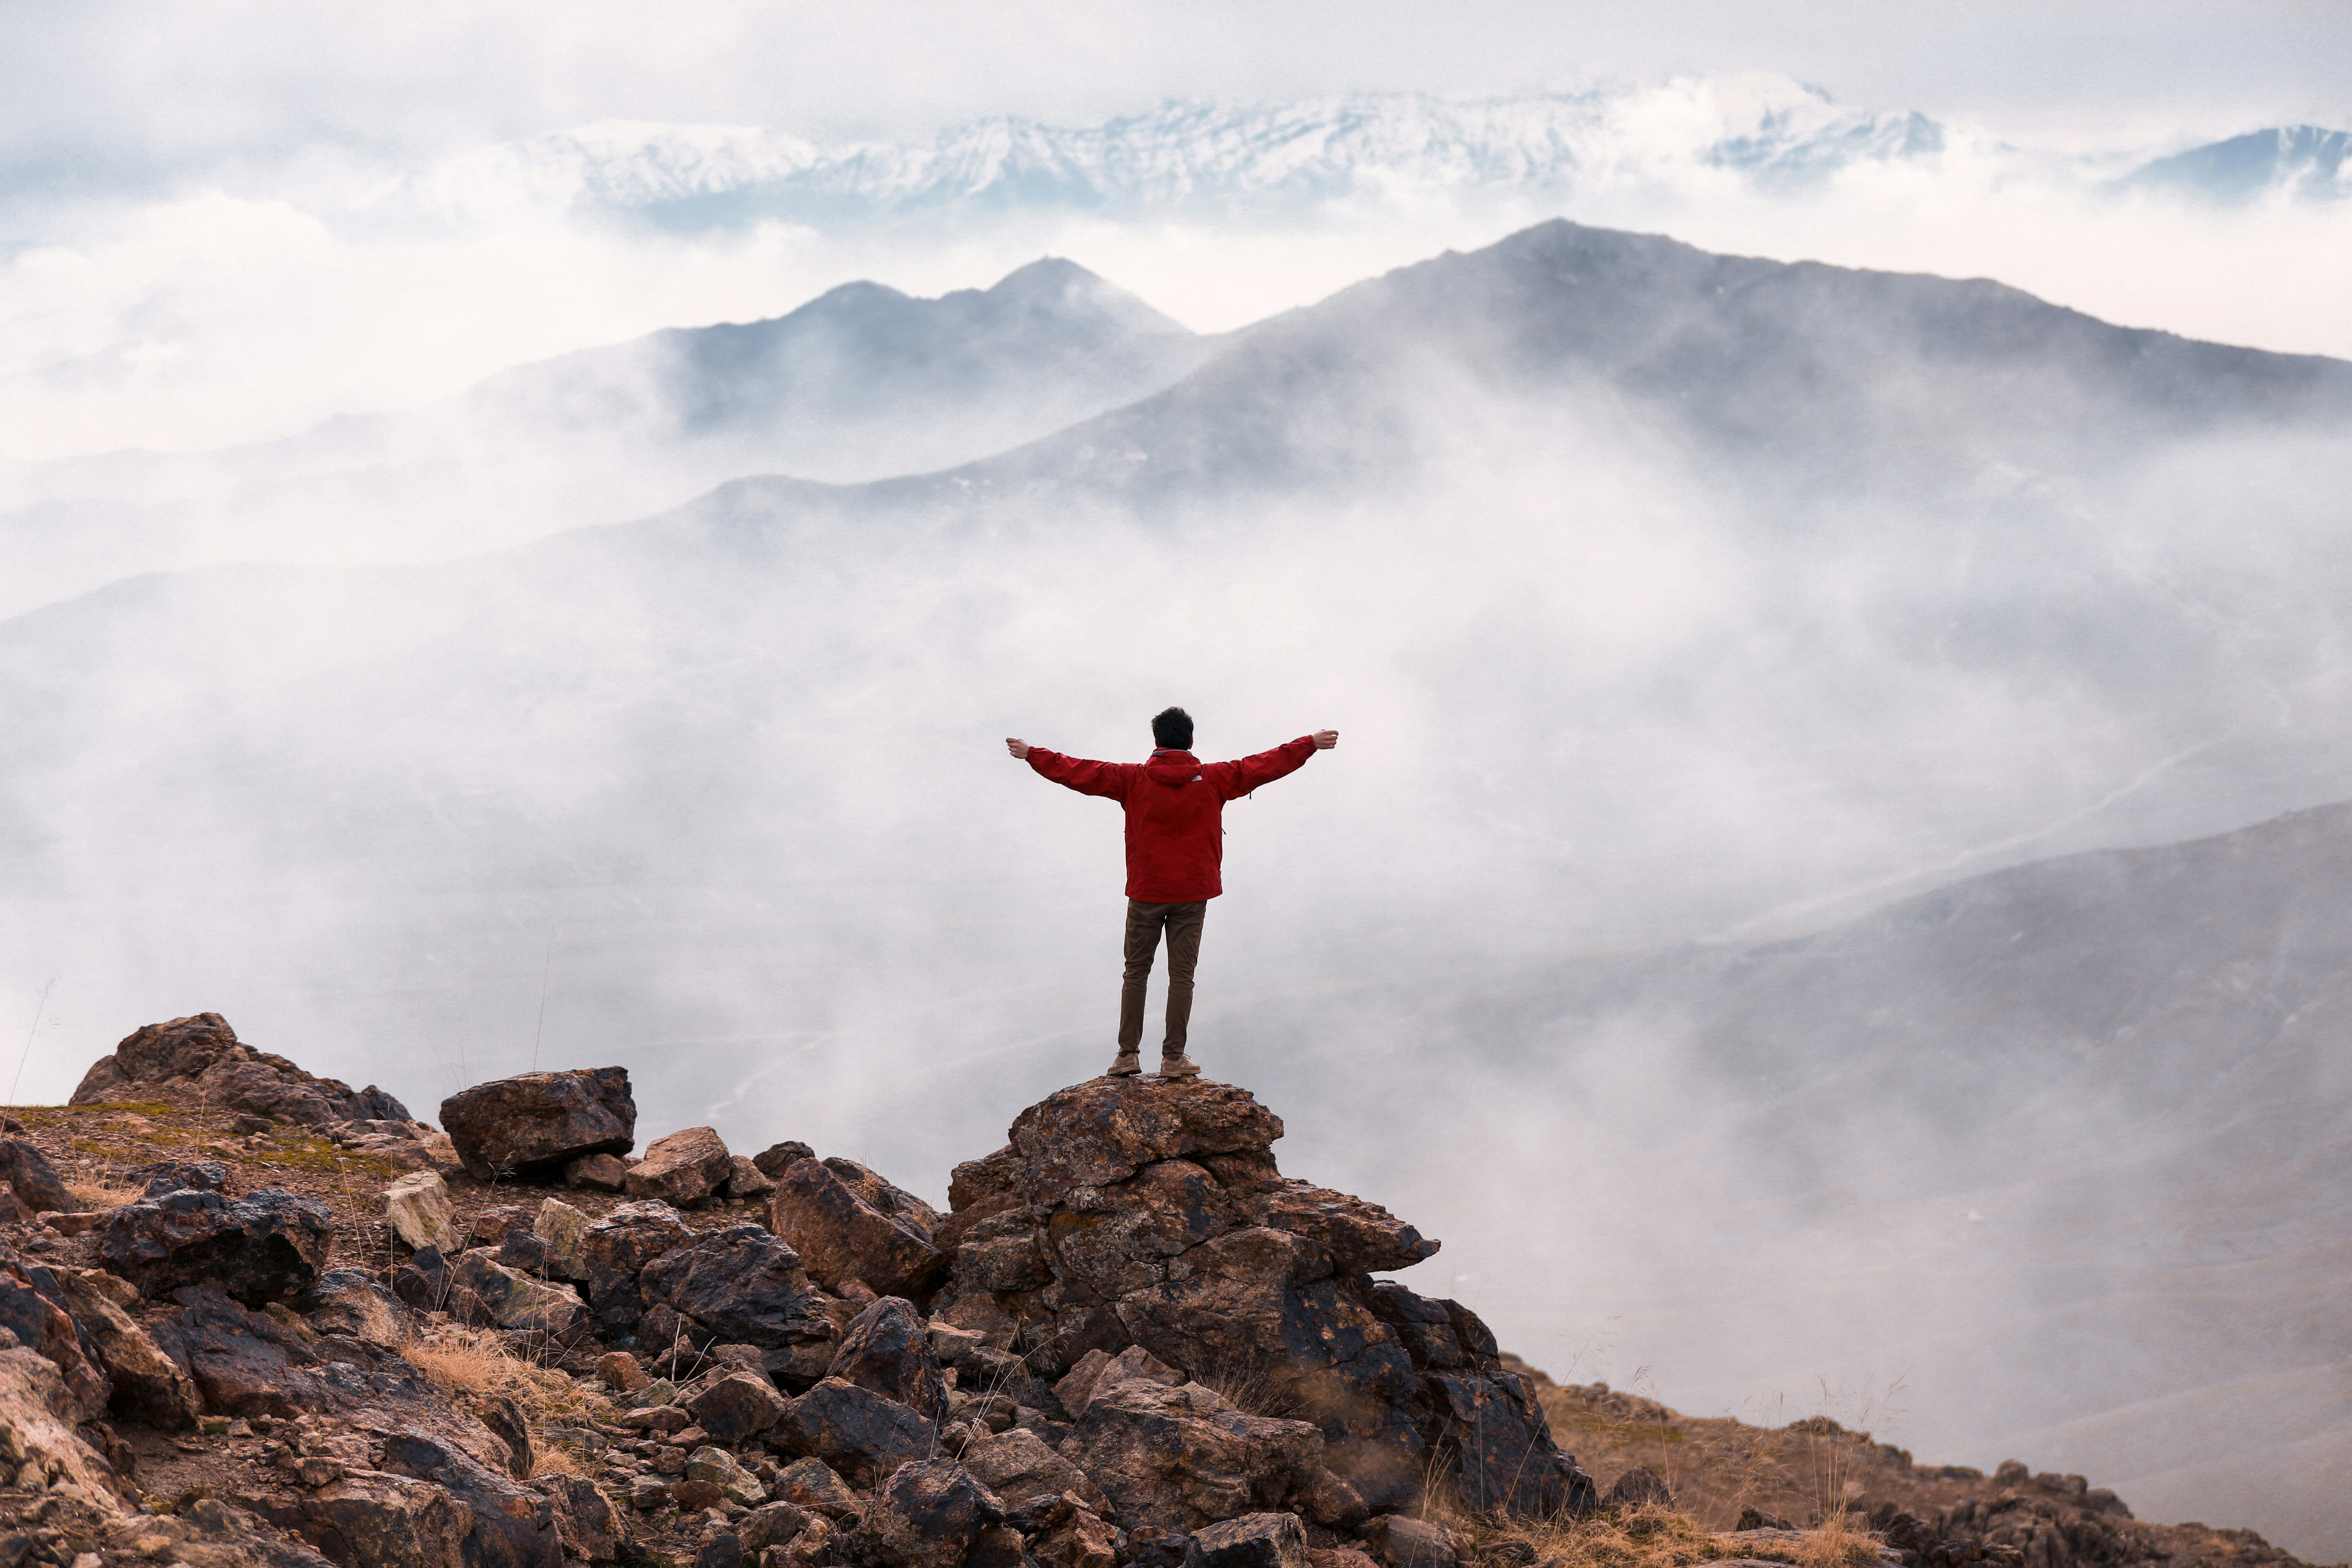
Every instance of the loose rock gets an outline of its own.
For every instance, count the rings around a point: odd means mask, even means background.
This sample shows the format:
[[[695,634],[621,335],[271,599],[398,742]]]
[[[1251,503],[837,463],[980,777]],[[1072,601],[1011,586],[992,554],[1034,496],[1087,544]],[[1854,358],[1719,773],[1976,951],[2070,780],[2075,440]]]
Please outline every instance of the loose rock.
[[[680,1209],[696,1206],[719,1189],[732,1173],[731,1156],[713,1128],[698,1127],[680,1130],[656,1141],[647,1147],[644,1160],[629,1169],[625,1179],[625,1190],[635,1199],[664,1201]]]
[[[412,1250],[432,1246],[446,1253],[457,1247],[457,1232],[454,1206],[446,1184],[439,1175],[428,1170],[411,1173],[392,1184],[382,1194],[387,1222],[402,1243]]]
[[[0,1137],[0,1181],[5,1181],[26,1208],[34,1212],[63,1212],[76,1207],[51,1165],[37,1147],[22,1138]]]
[[[732,1445],[771,1430],[784,1415],[790,1403],[763,1378],[739,1373],[718,1379],[690,1399],[686,1406],[695,1420],[715,1442]]]
[[[905,1405],[842,1380],[827,1378],[796,1399],[778,1424],[773,1442],[793,1454],[820,1458],[850,1479],[868,1485],[887,1476],[901,1463],[930,1453],[937,1438],[933,1424]]]
[[[443,1101],[439,1120],[468,1172],[486,1181],[499,1173],[526,1174],[562,1167],[585,1155],[625,1153],[635,1142],[635,1109],[625,1068],[609,1068],[520,1075],[475,1086]]]
[[[839,1289],[845,1281],[858,1279],[880,1294],[919,1296],[945,1271],[947,1260],[931,1243],[928,1233],[911,1217],[879,1211],[823,1163],[804,1157],[775,1173],[776,1188],[770,1200],[768,1228],[793,1247],[811,1277],[829,1289]]]
[[[924,1321],[910,1302],[899,1297],[883,1297],[866,1309],[843,1331],[826,1375],[865,1387],[909,1407],[935,1423],[945,1418],[947,1390],[940,1364],[932,1352]]]
[[[1192,1534],[1186,1560],[1189,1568],[1309,1568],[1307,1539],[1297,1517],[1286,1512],[1257,1512],[1207,1526]]]
[[[326,1205],[278,1189],[259,1189],[237,1201],[214,1192],[184,1189],[116,1209],[104,1229],[99,1253],[107,1268],[131,1280],[149,1298],[199,1280],[213,1282],[239,1300],[252,1306],[290,1296],[314,1283],[327,1256],[332,1219]]]

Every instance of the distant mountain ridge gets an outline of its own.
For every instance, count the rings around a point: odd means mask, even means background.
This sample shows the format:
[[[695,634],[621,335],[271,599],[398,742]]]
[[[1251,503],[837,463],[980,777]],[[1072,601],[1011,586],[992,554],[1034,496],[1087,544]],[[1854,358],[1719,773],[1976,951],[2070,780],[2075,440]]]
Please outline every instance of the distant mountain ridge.
[[[2258,131],[2151,161],[2120,182],[2127,189],[2157,190],[2239,204],[2270,196],[2293,200],[2340,200],[2352,195],[2352,169],[2347,169],[2347,152],[2352,152],[2352,132],[2305,125]]]

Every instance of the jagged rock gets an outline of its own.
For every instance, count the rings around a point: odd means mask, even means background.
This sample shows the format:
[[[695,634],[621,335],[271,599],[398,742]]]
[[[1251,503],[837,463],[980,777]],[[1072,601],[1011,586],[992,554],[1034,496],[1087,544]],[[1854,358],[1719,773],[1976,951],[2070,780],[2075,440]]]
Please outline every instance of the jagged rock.
[[[1286,1512],[1257,1512],[1207,1526],[1192,1534],[1186,1560],[1189,1568],[1309,1568],[1307,1539],[1297,1516]]]
[[[496,1250],[495,1260],[503,1267],[527,1274],[543,1277],[549,1273],[550,1252],[546,1242],[531,1230],[514,1230],[508,1234]]]
[[[929,1344],[926,1325],[911,1303],[899,1297],[883,1297],[859,1313],[842,1332],[825,1375],[860,1385],[910,1407],[935,1423],[944,1420],[948,1387]]]
[[[810,1145],[798,1141],[786,1141],[772,1145],[751,1158],[755,1168],[772,1179],[795,1160],[814,1157],[814,1151]]]
[[[503,1205],[482,1209],[475,1215],[461,1239],[463,1247],[497,1248],[502,1247],[510,1237],[519,1232],[529,1234],[535,1217],[533,1211],[521,1205]]]
[[[1120,1560],[1118,1529],[1082,1503],[1075,1492],[1040,1497],[1018,1505],[1009,1505],[1008,1521],[1030,1535],[1032,1556],[1044,1568],[1110,1568]],[[1181,1568],[1186,1537],[1146,1530],[1133,1539],[1129,1562],[1136,1568]]]
[[[634,1394],[648,1386],[653,1380],[631,1352],[616,1351],[601,1357],[596,1363],[597,1375],[610,1389],[622,1394]]]
[[[1461,1552],[1454,1533],[1427,1521],[1390,1514],[1371,1521],[1360,1535],[1374,1557],[1387,1568],[1456,1568],[1458,1559],[1467,1554]]]
[[[930,1453],[937,1438],[934,1425],[908,1406],[842,1380],[826,1378],[795,1400],[777,1426],[772,1444],[795,1455],[820,1458],[855,1482],[871,1484],[906,1461]]]
[[[79,1489],[84,1500],[105,1516],[124,1511],[115,1490],[118,1477],[105,1459],[74,1432],[87,1401],[68,1387],[58,1365],[30,1347],[0,1344],[0,1447],[11,1469],[16,1490],[58,1492],[64,1488]]]
[[[863,1504],[841,1476],[820,1458],[805,1457],[792,1463],[780,1472],[773,1488],[773,1495],[781,1501],[789,1501],[836,1523],[853,1527],[863,1512]]]
[[[571,1291],[556,1288],[495,1262],[478,1249],[463,1254],[450,1271],[456,1283],[473,1293],[494,1323],[502,1328],[540,1331],[566,1343],[586,1331],[589,1315],[585,1305]]]
[[[100,1270],[60,1268],[54,1274],[64,1292],[68,1311],[96,1352],[110,1388],[109,1407],[118,1414],[163,1430],[182,1430],[194,1426],[202,1411],[202,1399],[188,1373],[163,1352],[127,1310],[139,1300],[136,1290],[122,1279]]]
[[[520,1075],[474,1086],[444,1100],[439,1121],[468,1171],[484,1181],[502,1173],[524,1174],[562,1167],[585,1155],[625,1153],[634,1143],[635,1109],[625,1068],[610,1068]]]
[[[590,1301],[602,1323],[613,1332],[625,1334],[636,1329],[647,1304],[638,1287],[638,1276],[648,1262],[691,1238],[692,1232],[678,1215],[666,1204],[650,1202],[621,1205],[588,1228],[582,1241],[582,1260]]]
[[[810,1523],[812,1516],[806,1509],[790,1501],[777,1501],[754,1509],[739,1522],[738,1532],[744,1549],[752,1552],[790,1544]]]
[[[443,1178],[429,1170],[404,1175],[383,1191],[382,1197],[387,1222],[399,1240],[412,1250],[432,1246],[446,1253],[457,1248],[457,1229],[453,1204]]]
[[[543,1200],[533,1224],[533,1235],[545,1246],[545,1270],[551,1277],[577,1281],[587,1278],[583,1245],[590,1222],[586,1214],[552,1197]]]
[[[1307,1518],[1327,1529],[1352,1532],[1370,1518],[1370,1510],[1359,1492],[1345,1480],[1326,1468],[1318,1468],[1311,1475],[1297,1500]]]
[[[1096,1388],[1087,1410],[1059,1450],[1108,1494],[1122,1528],[1155,1527],[1191,1533],[1203,1524],[1278,1506],[1308,1479],[1323,1451],[1322,1434],[1310,1423],[1243,1415],[1213,1391],[1193,1383],[1173,1387],[1139,1375]]]
[[[75,1207],[63,1184],[40,1151],[30,1142],[18,1137],[0,1138],[0,1181],[5,1182],[21,1203],[33,1212],[64,1212]]]
[[[294,1306],[304,1315],[311,1330],[321,1336],[340,1335],[395,1350],[409,1337],[405,1308],[389,1289],[362,1270],[342,1268],[327,1270],[311,1289],[294,1300]]]
[[[1588,1513],[1597,1503],[1597,1488],[1571,1457],[1557,1449],[1529,1381],[1521,1373],[1497,1367],[1482,1372],[1424,1373],[1417,1404],[1431,1442],[1454,1468],[1462,1499],[1475,1509],[1538,1515]]]
[[[730,1161],[730,1172],[724,1189],[726,1197],[740,1201],[763,1197],[773,1191],[776,1183],[759,1169],[750,1157],[735,1154]]]
[[[143,1197],[158,1197],[169,1192],[184,1188],[230,1193],[231,1176],[226,1165],[216,1161],[191,1162],[164,1161],[137,1167],[126,1173],[126,1180],[142,1185]]]
[[[333,1481],[309,1500],[310,1538],[335,1561],[365,1568],[467,1568],[463,1543],[474,1526],[472,1510],[437,1484],[388,1473],[362,1472]]]
[[[325,1205],[279,1189],[264,1188],[234,1201],[216,1192],[183,1189],[114,1210],[102,1233],[99,1255],[107,1268],[128,1279],[151,1298],[199,1280],[209,1280],[238,1300],[253,1305],[290,1296],[314,1283],[326,1258],[331,1233],[331,1215]]]
[[[631,1429],[675,1434],[694,1424],[692,1415],[684,1407],[664,1402],[650,1402],[625,1413],[619,1419],[619,1425]],[[675,1394],[676,1390],[665,1383],[655,1383],[642,1392],[649,1395],[663,1391]]]
[[[649,1511],[668,1506],[673,1497],[670,1484],[657,1476],[639,1475],[632,1480],[628,1496],[632,1506],[639,1510]]]
[[[842,1547],[851,1561],[873,1568],[960,1568],[982,1530],[1004,1519],[1003,1502],[952,1459],[915,1459],[898,1468],[876,1493],[873,1506]]]
[[[750,1507],[767,1500],[767,1488],[754,1476],[743,1469],[734,1457],[721,1447],[707,1446],[697,1448],[688,1458],[685,1473],[688,1479],[708,1482],[719,1488],[722,1496]]]
[[[1673,1503],[1672,1493],[1665,1482],[1646,1466],[1635,1466],[1620,1475],[1611,1488],[1605,1500],[1612,1508],[1629,1508],[1650,1504],[1670,1508]]]
[[[593,1563],[616,1562],[627,1542],[626,1527],[608,1499],[593,1483],[578,1477],[557,1475],[534,1479],[530,1487],[551,1501],[561,1542],[567,1557]]]
[[[772,1429],[783,1415],[790,1403],[763,1378],[737,1373],[716,1380],[688,1401],[687,1407],[696,1422],[717,1442],[732,1445]]]
[[[822,1296],[813,1288],[794,1250],[761,1226],[749,1223],[709,1232],[665,1251],[641,1269],[637,1286],[647,1305],[663,1304],[707,1331],[700,1343],[714,1336],[727,1342],[770,1346],[831,1338],[834,1328]]]
[[[928,1231],[910,1215],[887,1213],[871,1204],[824,1163],[803,1157],[773,1173],[777,1184],[770,1201],[768,1228],[791,1245],[814,1279],[837,1291],[846,1280],[860,1279],[878,1294],[919,1296],[944,1272],[947,1259],[931,1245]]]
[[[598,1153],[577,1158],[567,1163],[563,1170],[563,1179],[568,1186],[618,1193],[624,1190],[628,1166],[620,1159],[610,1153]]]
[[[958,1456],[965,1468],[1003,1499],[1010,1509],[1040,1498],[1072,1493],[1096,1512],[1108,1512],[1111,1505],[1104,1493],[1079,1468],[1050,1448],[1035,1432],[1013,1426],[997,1434],[975,1436]]]
[[[238,1041],[226,1020],[216,1014],[205,1013],[139,1028],[91,1068],[69,1101],[73,1105],[159,1098],[213,1105],[320,1129],[367,1121],[413,1122],[408,1111],[396,1099],[372,1085],[356,1092],[341,1081],[318,1078],[284,1058],[258,1051]]]
[[[740,1537],[731,1531],[722,1531],[706,1540],[696,1552],[693,1568],[741,1568],[744,1554]]]
[[[678,1208],[696,1206],[719,1189],[732,1173],[731,1156],[714,1128],[707,1127],[684,1128],[648,1144],[644,1159],[627,1170],[624,1189],[635,1199],[665,1201]]]
[[[489,1394],[478,1397],[475,1404],[475,1414],[506,1447],[506,1471],[519,1480],[529,1480],[535,1467],[535,1457],[529,1426],[519,1405],[509,1395]]]
[[[92,1420],[107,1411],[111,1394],[109,1377],[85,1347],[84,1339],[68,1307],[69,1299],[56,1274],[37,1262],[25,1263],[10,1255],[0,1256],[0,1339],[37,1354],[52,1365],[70,1401],[57,1410],[76,1423]]]
[[[1171,1387],[1186,1383],[1184,1373],[1167,1365],[1140,1346],[1131,1346],[1114,1356],[1097,1349],[1087,1352],[1053,1389],[1055,1398],[1073,1418],[1083,1415],[1097,1388],[1107,1390],[1137,1377]]]

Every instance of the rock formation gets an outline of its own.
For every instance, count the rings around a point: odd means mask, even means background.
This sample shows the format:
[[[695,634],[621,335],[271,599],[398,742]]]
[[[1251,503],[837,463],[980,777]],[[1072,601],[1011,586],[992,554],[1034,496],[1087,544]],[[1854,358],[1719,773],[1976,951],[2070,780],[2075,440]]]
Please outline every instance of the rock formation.
[[[78,1105],[146,1099],[184,1098],[314,1128],[354,1126],[383,1137],[413,1138],[417,1126],[399,1100],[373,1085],[356,1091],[339,1080],[316,1078],[286,1058],[244,1046],[220,1014],[205,1013],[137,1029],[89,1069],[68,1103]]]

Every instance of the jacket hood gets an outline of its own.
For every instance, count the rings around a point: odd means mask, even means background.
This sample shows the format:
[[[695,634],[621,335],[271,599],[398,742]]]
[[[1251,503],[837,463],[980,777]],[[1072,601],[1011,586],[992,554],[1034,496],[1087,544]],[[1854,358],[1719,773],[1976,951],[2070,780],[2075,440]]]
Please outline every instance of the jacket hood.
[[[1143,776],[1154,783],[1171,787],[1179,787],[1201,779],[1202,769],[1198,759],[1188,751],[1160,750],[1155,752],[1144,766]]]

